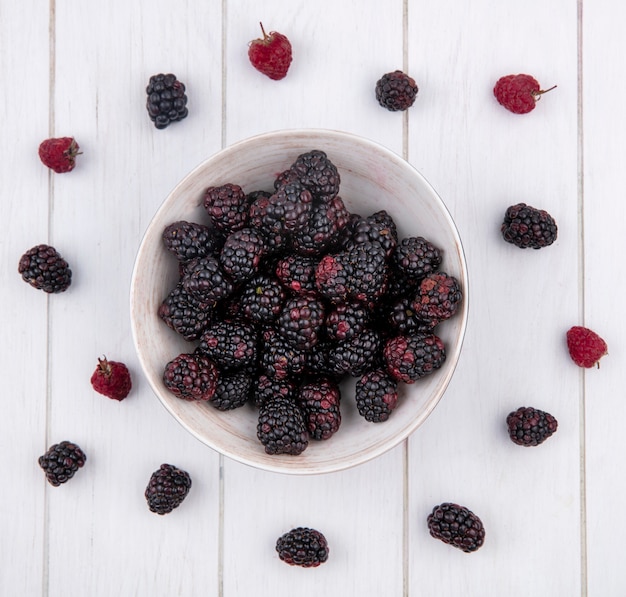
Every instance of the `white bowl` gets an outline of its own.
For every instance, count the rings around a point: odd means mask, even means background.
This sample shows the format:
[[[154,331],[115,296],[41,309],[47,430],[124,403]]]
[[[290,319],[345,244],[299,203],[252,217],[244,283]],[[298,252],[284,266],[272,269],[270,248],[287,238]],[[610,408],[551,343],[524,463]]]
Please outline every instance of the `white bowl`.
[[[165,200],[150,223],[138,251],[131,286],[131,320],[133,336],[141,366],[154,392],[169,412],[193,435],[208,446],[237,461],[265,470],[302,475],[338,471],[373,459],[401,443],[424,422],[444,394],[459,358],[468,315],[468,281],[466,261],[457,229],[445,205],[427,181],[404,159],[374,142],[348,133],[326,130],[288,130],[262,134],[237,143],[217,153],[198,166],[179,183]],[[201,200],[206,187],[237,183],[247,192],[260,189],[271,190],[276,175],[288,168],[298,155],[314,149],[323,150],[337,167],[341,178],[340,194],[349,210],[365,216],[385,208],[397,222],[399,237],[422,235],[444,251],[441,269],[459,280],[464,297],[458,312],[435,329],[446,345],[446,361],[439,370],[411,385],[400,384],[400,398],[397,408],[385,423],[370,423],[358,415],[353,398],[353,385],[347,384],[342,390],[342,422],[338,431],[327,441],[310,441],[308,448],[299,456],[267,455],[256,435],[256,411],[252,405],[222,413],[208,403],[190,402],[175,397],[163,386],[162,375],[165,365],[181,352],[192,352],[195,347],[166,326],[157,315],[157,309],[178,278],[178,265],[162,244],[162,231],[168,224],[180,220],[208,222]]]

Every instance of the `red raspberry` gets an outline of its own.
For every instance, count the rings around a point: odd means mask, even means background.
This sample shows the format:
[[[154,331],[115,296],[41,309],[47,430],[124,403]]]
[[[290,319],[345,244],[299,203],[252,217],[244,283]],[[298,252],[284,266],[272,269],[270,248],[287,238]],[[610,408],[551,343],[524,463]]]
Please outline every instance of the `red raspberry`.
[[[533,110],[537,102],[543,94],[555,88],[556,85],[546,90],[541,90],[540,85],[534,77],[526,74],[520,74],[516,75],[508,75],[500,78],[496,83],[494,87],[493,92],[498,102],[508,110],[517,114],[524,114]]]
[[[567,333],[567,344],[570,355],[572,359],[579,367],[590,368],[597,365],[599,369],[599,360],[608,353],[607,343],[596,333],[588,328],[580,326],[573,326]]]
[[[78,145],[74,138],[68,137],[52,138],[44,140],[40,145],[38,150],[40,158],[43,164],[57,173],[63,173],[68,172],[74,169],[76,156],[80,154]]]
[[[278,80],[282,79],[286,76],[292,60],[292,48],[287,36],[277,32],[271,32],[267,35],[261,23],[263,38],[259,38],[250,42],[248,50],[249,59],[253,67],[274,80]]]
[[[120,401],[127,397],[131,389],[132,385],[130,374],[126,365],[120,362],[110,361],[104,357],[98,360],[98,365],[92,375],[91,380],[91,384],[94,390],[112,399]]]

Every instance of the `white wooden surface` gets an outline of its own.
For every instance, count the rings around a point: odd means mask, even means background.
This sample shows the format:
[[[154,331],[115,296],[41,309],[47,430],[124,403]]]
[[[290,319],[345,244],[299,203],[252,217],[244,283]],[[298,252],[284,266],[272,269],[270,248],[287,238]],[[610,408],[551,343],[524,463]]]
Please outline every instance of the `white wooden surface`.
[[[1,370],[3,389],[0,416],[0,596],[259,596],[316,595],[517,597],[524,595],[618,597],[626,595],[622,558],[625,434],[623,301],[626,251],[623,166],[626,156],[624,6],[611,0],[530,0],[526,2],[393,0],[168,2],[0,0],[0,114],[3,132],[0,165]],[[341,473],[304,479],[265,473],[221,457],[190,436],[166,413],[142,378],[130,335],[128,292],[134,256],[149,219],[172,187],[203,159],[231,143],[262,131],[298,127],[337,128],[370,137],[409,159],[438,190],[457,222],[468,258],[471,285],[470,322],[461,361],[447,394],[425,425],[404,444],[375,461]],[[487,541],[479,552],[467,555],[430,538],[424,521],[432,506],[454,500],[474,509],[486,525]],[[522,251],[501,241],[498,230],[505,207],[520,200],[549,210],[559,223],[559,241],[543,251]],[[71,264],[75,278],[69,292],[49,297],[23,284],[16,270],[20,254],[41,241],[55,245]],[[190,117],[162,131],[155,130],[145,113],[145,83],[156,72],[174,72],[188,87]],[[297,525],[315,526],[328,536],[330,561],[314,571],[288,567],[277,559],[273,546],[278,535]],[[291,38],[295,57],[287,79],[276,83],[258,74],[247,62],[247,42],[257,35],[259,21]],[[167,517],[149,513],[142,495],[149,476],[163,461],[178,465],[191,473],[194,486],[183,506]],[[534,74],[544,86],[558,85],[531,114],[516,117],[498,106],[490,91],[498,76],[518,72]],[[558,433],[538,449],[521,449],[507,440],[505,414],[526,403],[549,411],[559,419]],[[66,439],[78,442],[88,455],[87,465],[66,486],[51,488],[36,461],[50,444]],[[421,86],[417,104],[405,114],[386,112],[375,101],[372,88],[380,74],[405,68]],[[574,324],[586,324],[606,337],[610,352],[598,370],[581,371],[568,360],[564,332]],[[118,404],[92,392],[88,378],[102,353],[131,367],[135,387],[127,400]],[[52,175],[38,161],[37,146],[44,137],[74,135],[84,151],[74,172]]]

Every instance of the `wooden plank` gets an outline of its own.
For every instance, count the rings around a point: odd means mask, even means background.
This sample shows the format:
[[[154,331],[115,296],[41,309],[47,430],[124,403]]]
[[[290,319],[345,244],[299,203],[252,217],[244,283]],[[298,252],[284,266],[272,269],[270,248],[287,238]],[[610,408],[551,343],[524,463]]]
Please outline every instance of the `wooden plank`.
[[[409,4],[408,69],[421,86],[420,99],[409,117],[409,159],[438,190],[457,222],[468,259],[470,316],[463,354],[448,392],[430,419],[410,440],[409,546],[410,592],[427,595],[526,595],[531,572],[533,585],[552,595],[576,595],[581,591],[579,437],[579,378],[569,365],[561,334],[577,318],[579,297],[577,195],[577,14],[573,3],[531,1],[522,5],[482,2],[465,5],[446,1],[433,5],[423,1]],[[429,537],[425,519],[436,503],[454,501],[472,509],[484,522],[487,534],[484,548],[469,556]],[[523,251],[502,241],[499,230],[506,207],[521,201],[550,212],[559,223],[559,240],[548,249]],[[561,423],[557,435],[541,446],[530,450],[515,446],[506,436],[506,414],[521,406],[533,406],[551,412]],[[514,115],[498,105],[491,92],[498,77],[521,72],[536,76],[543,86],[559,85],[528,115]]]

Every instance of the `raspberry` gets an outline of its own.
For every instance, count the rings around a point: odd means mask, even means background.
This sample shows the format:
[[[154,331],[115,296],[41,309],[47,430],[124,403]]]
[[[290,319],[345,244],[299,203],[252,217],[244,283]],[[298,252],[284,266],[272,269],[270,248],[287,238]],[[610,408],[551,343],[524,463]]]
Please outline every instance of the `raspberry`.
[[[341,395],[338,384],[328,378],[321,378],[305,383],[298,389],[297,400],[303,411],[305,421],[310,437],[315,440],[327,440],[338,430],[341,423],[340,402]]]
[[[375,89],[376,98],[381,106],[391,111],[404,111],[414,104],[418,91],[418,87],[413,78],[399,70],[384,74],[377,82]]]
[[[212,303],[202,302],[186,291],[180,282],[175,287],[162,302],[157,311],[158,316],[173,330],[178,333],[186,340],[191,341],[199,339],[203,332],[212,321],[214,314]]]
[[[237,371],[235,372],[221,372],[219,376],[215,392],[209,401],[212,406],[222,411],[232,410],[243,406],[248,400],[252,385],[252,377],[247,371]]]
[[[557,420],[550,414],[541,410],[530,407],[520,407],[515,411],[510,413],[507,417],[506,422],[510,439],[516,444],[523,446],[536,446],[540,444],[556,432],[558,425]]]
[[[114,400],[120,401],[127,397],[132,387],[132,383],[130,373],[126,365],[120,362],[110,361],[104,357],[98,360],[98,364],[91,377],[91,384],[94,390]]]
[[[301,410],[292,399],[281,396],[274,396],[266,400],[264,404],[260,407],[257,428],[257,435],[264,447],[267,454],[276,454],[299,455],[308,447],[308,434]]]
[[[328,157],[326,153],[320,150],[312,150],[298,156],[284,178],[288,180],[291,176],[295,176],[300,183],[312,193],[314,197],[323,199],[325,202],[335,197],[339,191],[340,177],[336,167]]]
[[[437,272],[426,276],[421,282],[416,296],[410,306],[413,310],[416,318],[433,327],[442,321],[450,318],[455,314],[462,299],[462,295],[458,281],[444,272]]]
[[[394,379],[410,384],[440,368],[444,363],[446,356],[444,344],[440,338],[433,334],[416,334],[414,335],[401,335],[388,339],[385,344],[383,351],[384,360],[388,371]]]
[[[239,185],[228,183],[223,185],[210,187],[205,190],[203,201],[203,205],[212,222],[213,226],[226,235],[227,235],[246,226],[248,220],[249,202],[249,198]]]
[[[308,568],[311,567],[316,567],[328,560],[329,550],[327,541],[323,534],[316,530],[304,527],[297,527],[279,537],[276,543],[276,549],[280,559],[290,565],[295,565]]]
[[[215,230],[204,225],[185,221],[177,221],[167,226],[162,233],[162,238],[165,246],[178,260],[184,263],[197,258],[205,257],[210,255],[217,256],[223,243],[221,235]]]
[[[496,83],[493,90],[494,95],[499,103],[508,110],[517,114],[524,114],[532,111],[543,94],[554,89],[556,85],[546,90],[541,90],[539,84],[535,78],[526,74],[519,74],[517,75],[509,75],[501,77]]]
[[[257,336],[255,328],[249,323],[242,321],[230,321],[220,320],[211,324],[202,335],[198,350],[204,354],[220,368],[231,371],[241,369],[255,364],[257,355]]]
[[[276,329],[287,341],[290,345],[299,350],[309,350],[318,342],[320,331],[324,322],[324,305],[318,300],[312,297],[300,296],[287,300],[277,318],[276,323]]]
[[[47,480],[54,486],[58,486],[66,482],[73,477],[77,470],[85,464],[86,460],[86,456],[79,446],[74,443],[67,441],[63,441],[50,447],[44,455],[40,456],[38,460],[40,467],[44,470]]]
[[[281,80],[286,76],[292,60],[292,47],[287,37],[280,33],[272,31],[268,36],[260,23],[263,36],[250,42],[248,50],[248,57],[253,67],[273,80]]]
[[[366,373],[358,379],[355,388],[355,396],[357,408],[360,415],[370,422],[383,422],[387,420],[394,409],[396,408],[398,400],[398,383],[388,375],[388,373],[381,369],[376,369]]]
[[[501,232],[504,240],[521,248],[528,248],[539,249],[550,245],[556,240],[558,230],[555,220],[548,212],[529,206],[524,203],[520,203],[507,208],[501,228]]]
[[[571,358],[579,367],[590,368],[596,366],[599,368],[599,360],[608,353],[608,348],[606,342],[595,332],[585,327],[579,326],[574,326],[568,330],[566,337],[568,349]]]
[[[432,512],[427,518],[427,523],[431,536],[457,548],[467,553],[474,552],[484,544],[485,532],[484,527],[481,521],[475,514],[465,507],[450,503],[443,503],[434,507]]]
[[[186,90],[185,85],[176,78],[175,74],[163,74],[161,73],[150,77],[146,90],[147,96],[147,100],[146,107],[150,118],[157,129],[164,129],[172,123],[183,120],[188,114]]]
[[[215,392],[218,379],[218,370],[215,364],[206,357],[197,353],[190,354],[182,353],[169,362],[164,369],[163,380],[165,387],[173,394],[182,399],[190,401],[206,401],[211,399]]]
[[[160,515],[164,515],[169,513],[180,505],[187,496],[192,484],[191,478],[187,472],[169,464],[162,464],[159,469],[152,474],[145,491],[145,497],[150,511]]]
[[[422,237],[406,237],[401,240],[395,250],[392,257],[394,266],[402,273],[409,278],[419,280],[429,274],[437,271],[442,260],[442,255],[440,250],[427,240]]]
[[[32,286],[47,293],[60,293],[68,289],[71,284],[72,274],[67,262],[54,247],[45,244],[41,244],[30,249],[21,257],[18,266],[18,271],[24,280]]]
[[[57,173],[65,173],[74,169],[76,164],[76,156],[80,154],[78,144],[73,137],[63,137],[61,138],[52,138],[44,140],[39,146],[38,150],[39,156],[43,164]]]
[[[255,230],[251,228],[245,227],[231,233],[226,239],[219,258],[222,269],[228,274],[235,283],[243,282],[257,273],[262,258],[265,251],[265,241],[263,236]]]

